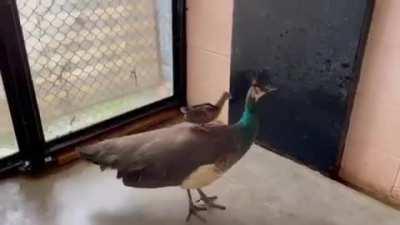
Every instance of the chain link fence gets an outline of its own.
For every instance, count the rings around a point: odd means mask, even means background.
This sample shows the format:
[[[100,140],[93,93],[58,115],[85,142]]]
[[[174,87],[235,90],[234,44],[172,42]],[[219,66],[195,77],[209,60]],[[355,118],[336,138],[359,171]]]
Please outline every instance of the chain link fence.
[[[147,90],[163,85],[170,78],[170,84],[160,98],[168,97],[172,91],[172,38],[172,31],[171,10],[161,15],[160,2],[171,4],[171,0],[21,0],[17,0],[18,8],[31,70],[32,77],[43,123],[45,130],[54,124],[56,120],[67,115],[72,115],[83,109]]]

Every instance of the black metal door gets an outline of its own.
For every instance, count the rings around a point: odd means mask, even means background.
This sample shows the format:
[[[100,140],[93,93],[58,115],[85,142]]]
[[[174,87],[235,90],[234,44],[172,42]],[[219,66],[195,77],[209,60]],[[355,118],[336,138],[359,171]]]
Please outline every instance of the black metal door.
[[[287,156],[325,173],[335,174],[338,168],[348,126],[352,103],[358,80],[362,57],[372,12],[373,0],[307,0],[235,0],[231,86],[231,91],[235,99],[231,104],[230,121],[235,122],[242,112],[243,98],[251,77],[257,75],[278,87],[279,91],[265,101],[262,108],[262,126],[258,142],[279,153]]]

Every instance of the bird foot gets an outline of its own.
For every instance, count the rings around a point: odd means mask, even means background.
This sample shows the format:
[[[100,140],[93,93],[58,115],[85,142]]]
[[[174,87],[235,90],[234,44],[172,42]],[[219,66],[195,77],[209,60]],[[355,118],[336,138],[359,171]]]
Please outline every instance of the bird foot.
[[[215,203],[215,201],[219,198],[216,196],[209,197],[203,196],[196,202],[200,202],[201,201],[205,204],[200,205],[200,206],[208,208],[220,209],[221,210],[226,210],[226,206],[220,205]]]
[[[194,216],[198,218],[198,219],[204,223],[206,223],[207,222],[205,218],[201,216],[198,212],[202,211],[206,211],[207,209],[207,207],[194,205],[195,204],[191,204],[189,207],[189,211],[188,215],[186,219],[186,222],[189,222],[192,216]]]

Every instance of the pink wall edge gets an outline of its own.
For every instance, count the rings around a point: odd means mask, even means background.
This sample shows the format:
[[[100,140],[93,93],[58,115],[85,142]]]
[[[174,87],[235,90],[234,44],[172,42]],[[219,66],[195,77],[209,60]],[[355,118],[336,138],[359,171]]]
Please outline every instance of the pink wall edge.
[[[340,174],[343,179],[359,187],[380,197],[400,204],[400,87],[400,30],[398,24],[400,17],[400,0],[377,0],[361,73],[360,81],[357,92],[344,154]]]

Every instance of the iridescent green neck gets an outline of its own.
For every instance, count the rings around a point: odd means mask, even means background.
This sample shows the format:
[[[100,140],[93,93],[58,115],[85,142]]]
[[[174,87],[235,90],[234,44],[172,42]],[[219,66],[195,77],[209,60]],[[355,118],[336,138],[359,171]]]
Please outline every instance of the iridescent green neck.
[[[259,122],[259,117],[257,111],[250,107],[246,106],[241,118],[235,125],[239,130],[241,134],[244,139],[244,144],[250,146],[253,142],[256,136],[258,130]]]
[[[258,125],[258,119],[259,121],[258,114],[258,113],[246,107],[245,110],[242,115],[241,118],[237,124],[242,127],[251,130],[256,129]]]

